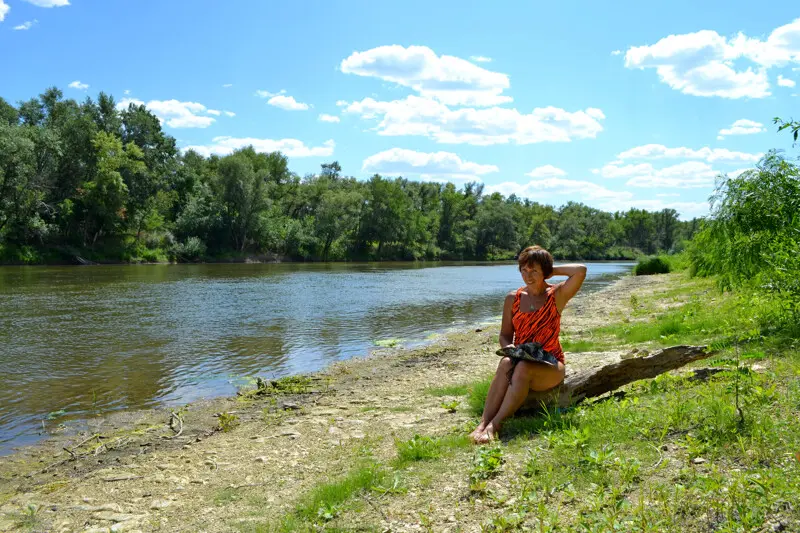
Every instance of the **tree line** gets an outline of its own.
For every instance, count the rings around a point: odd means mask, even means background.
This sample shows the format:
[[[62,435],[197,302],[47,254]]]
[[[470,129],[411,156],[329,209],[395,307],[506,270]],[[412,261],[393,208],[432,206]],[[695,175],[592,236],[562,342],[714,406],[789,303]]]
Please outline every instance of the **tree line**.
[[[49,88],[38,97],[13,105],[0,97],[0,262],[53,262],[78,257],[99,261],[189,261],[262,255],[299,260],[508,260],[530,243],[542,245],[560,259],[629,259],[641,254],[680,250],[699,228],[699,220],[680,221],[676,210],[605,212],[573,201],[557,208],[513,196],[485,194],[483,185],[424,182],[375,175],[365,181],[345,176],[338,162],[323,163],[319,173],[302,176],[290,171],[287,157],[279,152],[258,153],[250,146],[226,156],[205,157],[193,151],[180,152],[174,138],[164,133],[158,118],[141,104],[119,109],[113,97],[101,92],[96,99],[65,99],[58,88]]]

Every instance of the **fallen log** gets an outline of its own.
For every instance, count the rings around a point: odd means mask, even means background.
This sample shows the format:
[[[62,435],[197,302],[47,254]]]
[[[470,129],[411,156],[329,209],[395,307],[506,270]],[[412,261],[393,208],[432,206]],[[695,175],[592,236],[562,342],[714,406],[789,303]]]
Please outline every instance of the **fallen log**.
[[[592,368],[574,369],[567,365],[565,378],[561,385],[544,392],[530,392],[521,410],[540,410],[544,404],[565,407],[578,403],[586,398],[596,397],[638,380],[652,378],[666,372],[683,366],[691,362],[709,357],[712,353],[708,351],[706,346],[693,346],[679,345],[655,351],[647,356],[628,358],[601,366]]]

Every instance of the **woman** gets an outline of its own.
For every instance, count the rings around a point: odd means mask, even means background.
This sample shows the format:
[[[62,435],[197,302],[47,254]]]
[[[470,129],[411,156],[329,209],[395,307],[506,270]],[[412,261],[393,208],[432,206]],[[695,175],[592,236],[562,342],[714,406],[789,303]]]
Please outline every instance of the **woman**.
[[[513,348],[517,345],[536,341],[542,345],[542,349],[552,354],[558,361],[558,367],[545,364],[503,357],[499,364],[487,396],[484,410],[480,424],[471,434],[472,440],[477,443],[488,442],[498,437],[502,422],[514,413],[522,404],[530,391],[545,391],[558,385],[563,381],[565,372],[563,351],[559,341],[561,313],[567,303],[579,290],[586,276],[586,266],[581,264],[553,266],[553,258],[549,252],[538,246],[531,246],[522,251],[518,258],[519,267],[525,286],[508,293],[505,299],[499,343],[502,348]],[[545,282],[552,276],[568,276],[568,280],[552,285]]]

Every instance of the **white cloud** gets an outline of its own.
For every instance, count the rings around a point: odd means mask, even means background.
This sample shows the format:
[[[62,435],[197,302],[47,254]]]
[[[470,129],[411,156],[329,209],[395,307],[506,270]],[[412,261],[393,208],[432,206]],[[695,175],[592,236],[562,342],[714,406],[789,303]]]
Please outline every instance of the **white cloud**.
[[[737,152],[719,148],[712,149],[708,147],[704,147],[698,150],[684,147],[670,148],[663,145],[655,144],[649,144],[636,147],[621,153],[617,156],[619,160],[634,159],[667,159],[671,158],[680,159],[698,159],[705,160],[709,162],[734,163],[739,162],[754,163],[761,159],[764,154],[758,153],[749,153]]]
[[[229,88],[233,86],[234,85],[229,83],[227,84],[223,84],[222,88]]]
[[[22,24],[19,25],[14,27],[13,30],[18,31],[24,31],[28,30],[38,23],[38,20],[34,19],[33,21],[27,21]]]
[[[643,209],[650,211],[660,211],[664,209],[673,209],[678,212],[680,219],[687,220],[707,216],[709,213],[709,202],[668,202],[658,199],[620,199],[618,201],[600,204],[601,209],[614,212],[617,211],[625,211],[632,208]]]
[[[484,189],[485,194],[491,194],[497,191],[506,196],[513,194],[517,196],[552,205],[558,205],[571,201],[579,201],[609,212],[623,211],[633,208],[645,209],[651,211],[659,211],[663,209],[675,209],[679,214],[681,218],[688,219],[708,214],[709,206],[707,202],[666,202],[660,199],[635,199],[633,194],[629,191],[615,191],[589,181],[581,180],[573,180],[555,177],[553,178],[535,179],[525,183],[506,182],[495,185],[486,185]]]
[[[128,89],[127,89],[125,90],[124,91],[124,95],[130,95],[131,93],[132,92]]]
[[[236,115],[236,113],[231,111],[224,111],[224,114],[229,117],[235,117]]]
[[[69,0],[24,0],[27,2],[36,6],[41,7],[47,8],[58,7],[62,7],[70,5]]]
[[[620,50],[615,50],[611,52],[612,57],[613,56],[617,56],[621,54],[623,52]]]
[[[319,114],[318,120],[322,122],[336,123],[340,123],[340,118],[336,116],[328,114]]]
[[[76,81],[71,82],[68,86],[70,88],[84,91],[88,89],[89,85],[76,80]]]
[[[477,55],[479,56],[470,56],[470,60],[477,62],[484,62],[489,63],[487,62],[491,62],[494,60],[490,57],[483,56]]]
[[[283,139],[279,140],[250,138],[236,138],[223,136],[213,138],[211,145],[198,145],[183,147],[184,151],[193,150],[207,157],[213,154],[220,155],[227,155],[238,149],[252,145],[258,152],[270,152],[279,151],[290,157],[327,157],[333,154],[336,143],[332,140],[325,141],[322,146],[308,147],[302,141],[294,139]]]
[[[547,178],[562,177],[568,175],[565,171],[559,168],[555,167],[551,165],[543,165],[545,166],[538,167],[527,173],[524,175],[536,178]]]
[[[204,105],[194,102],[182,102],[174,99],[164,101],[152,100],[146,103],[138,99],[126,98],[120,101],[117,106],[120,109],[125,109],[132,103],[136,105],[144,105],[164,123],[171,128],[206,128],[210,126],[215,122],[214,118],[207,116],[202,116],[201,113],[208,113],[207,109]]]
[[[783,87],[787,87],[791,88],[796,86],[796,82],[790,79],[785,78],[781,75],[779,75],[777,81],[778,85]]]
[[[298,102],[291,96],[287,96],[285,90],[282,90],[278,93],[272,93],[268,91],[259,90],[255,92],[259,97],[268,98],[267,104],[286,110],[294,111],[307,110],[311,107],[309,104]]]
[[[725,128],[720,130],[717,139],[722,140],[725,136],[734,135],[745,135],[761,133],[766,131],[763,124],[747,119],[739,119],[734,122],[730,128]]]
[[[393,148],[373,155],[364,160],[362,167],[363,171],[373,173],[408,175],[419,175],[422,179],[439,181],[448,179],[470,181],[481,181],[477,176],[500,171],[496,165],[485,165],[463,160],[456,154],[442,151],[433,153],[427,153],[397,148]]]
[[[537,108],[528,114],[523,114],[514,109],[496,107],[479,109],[471,108],[451,109],[437,100],[410,95],[403,100],[387,101],[377,101],[371,98],[351,103],[340,101],[336,104],[344,108],[344,112],[356,114],[365,119],[379,119],[376,129],[379,135],[392,136],[425,136],[440,143],[486,145],[513,143],[522,145],[543,142],[568,142],[573,139],[594,138],[603,129],[599,121],[605,117],[600,109],[588,108],[584,111],[569,112],[555,107]]]
[[[656,194],[656,197],[679,197],[680,195],[680,193],[660,193]]]
[[[508,75],[487,70],[461,58],[445,55],[439,56],[427,46],[382,46],[361,52],[355,52],[341,62],[340,68],[342,72],[368,77],[373,77],[398,84],[412,89],[424,97],[431,98],[448,105],[489,106],[510,102],[513,98],[501,94],[510,86]]]
[[[749,37],[741,33],[732,38],[723,37],[713,30],[704,30],[692,33],[664,37],[655,44],[628,48],[625,58],[626,68],[654,68],[662,81],[671,87],[686,94],[701,96],[715,96],[734,99],[746,97],[753,98],[762,98],[770,95],[767,73],[768,68],[783,66],[791,62],[800,62],[800,17],[790,23],[775,29],[765,41]],[[737,70],[736,60],[752,62],[745,70]]]
[[[221,111],[213,109],[208,109],[207,112],[210,115],[219,116],[221,115]]]
[[[2,22],[5,18],[5,17],[10,10],[10,6],[9,6],[2,0],[0,0],[0,22]]]
[[[590,201],[595,200],[610,200],[631,199],[634,195],[628,191],[613,191],[590,181],[575,180],[553,177],[554,178],[535,179],[526,183],[506,182],[495,185],[485,185],[485,193],[490,194],[498,192],[506,196],[514,194],[520,197],[527,198],[544,203],[552,203],[560,199],[565,201],[572,200]]]
[[[714,185],[714,179],[721,173],[713,168],[707,163],[696,161],[688,161],[656,170],[650,163],[620,166],[609,164],[600,169],[599,174],[605,178],[628,178],[626,185],[636,187],[650,187],[691,188],[710,187]]]

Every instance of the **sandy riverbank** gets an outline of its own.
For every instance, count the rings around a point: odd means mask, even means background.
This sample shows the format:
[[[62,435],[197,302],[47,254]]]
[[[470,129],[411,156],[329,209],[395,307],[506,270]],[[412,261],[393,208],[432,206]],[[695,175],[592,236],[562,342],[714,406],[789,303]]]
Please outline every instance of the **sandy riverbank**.
[[[443,401],[460,398],[435,397],[425,392],[428,388],[462,384],[486,377],[495,369],[496,325],[485,329],[448,335],[425,347],[409,350],[384,350],[368,358],[345,361],[312,376],[307,393],[270,396],[246,402],[234,397],[192,404],[182,413],[183,429],[179,436],[168,426],[169,410],[158,410],[120,414],[93,421],[93,429],[104,436],[75,447],[90,436],[58,437],[0,460],[0,531],[239,531],[287,513],[302,495],[323,481],[340,476],[365,456],[384,460],[396,454],[394,439],[407,439],[415,434],[440,435],[462,426],[467,429],[474,417],[462,403],[454,413],[440,406]],[[641,296],[666,287],[674,276],[626,277],[601,291],[574,299],[563,315],[564,334],[579,332],[629,316],[631,293]],[[429,506],[435,531],[479,530],[475,502],[464,502],[460,511],[457,495],[466,481],[452,466],[436,482],[439,498],[420,496],[420,507]],[[363,519],[364,530],[389,528],[394,531],[421,529],[415,510],[388,504]],[[615,352],[567,354],[567,364],[576,368],[619,357],[625,348]],[[219,431],[218,413],[235,414],[238,423],[228,432]]]

